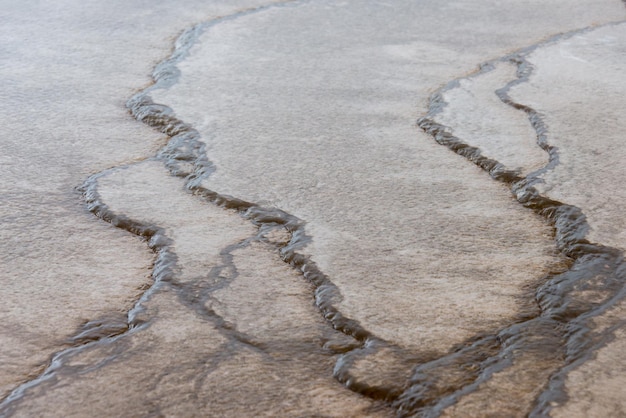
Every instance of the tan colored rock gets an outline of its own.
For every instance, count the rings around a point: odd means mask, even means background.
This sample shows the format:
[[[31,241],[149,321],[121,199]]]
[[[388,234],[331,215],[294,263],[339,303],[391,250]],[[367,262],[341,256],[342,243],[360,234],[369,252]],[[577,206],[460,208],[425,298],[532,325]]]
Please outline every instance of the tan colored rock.
[[[544,176],[545,184],[539,189],[552,198],[581,207],[591,228],[588,238],[592,241],[626,250],[626,221],[622,209],[626,196],[621,180],[626,178],[626,169],[622,163],[622,150],[624,122],[622,109],[625,103],[626,87],[623,82],[622,72],[626,64],[623,59],[626,24],[622,23],[583,33],[539,49],[528,57],[529,61],[536,67],[529,81],[512,89],[511,94],[514,99],[530,106],[542,114],[549,130],[549,142],[558,148],[560,163],[555,169]]]
[[[560,163],[555,169],[544,176],[545,184],[538,186],[548,196],[580,207],[587,217],[590,228],[588,237],[591,241],[625,250],[626,246],[624,207],[626,200],[622,185],[626,177],[624,168],[623,133],[626,126],[623,116],[626,93],[623,77],[626,66],[624,43],[626,39],[626,24],[622,23],[589,31],[539,49],[528,57],[535,69],[528,82],[512,89],[514,100],[531,106],[542,114],[549,129],[549,142],[558,148]],[[626,378],[622,370],[624,343],[624,309],[618,307],[593,320],[594,326],[591,332],[603,332],[602,328],[608,329],[606,337],[610,341],[585,362],[566,375],[565,389],[569,400],[550,412],[552,416],[567,417],[595,417],[624,415],[626,407],[623,401],[623,388],[626,384]],[[581,289],[581,297],[600,303],[607,296],[607,292]],[[615,329],[613,338],[609,327]]]
[[[36,377],[51,354],[68,346],[66,339],[88,321],[106,318],[115,326],[147,286],[153,256],[141,241],[90,216],[73,188],[94,172],[127,163],[99,179],[99,194],[115,213],[162,228],[175,261],[165,283],[159,284],[132,314],[140,326],[130,332],[63,353],[48,375],[1,411],[21,416],[164,415],[389,416],[389,408],[348,390],[332,377],[338,355],[358,346],[353,339],[332,329],[313,305],[313,287],[279,258],[277,250],[290,238],[280,227],[261,233],[236,212],[219,208],[188,192],[155,161],[138,163],[166,140],[129,117],[122,102],[148,81],[147,74],[170,47],[163,39],[200,20],[261,4],[256,2],[138,5],[78,6],[68,2],[34,10],[28,2],[9,6],[3,21],[12,60],[0,70],[9,100],[3,103],[10,133],[1,162],[2,263],[0,269],[4,301],[1,364],[0,389],[6,394],[19,382]],[[440,146],[413,125],[426,110],[428,95],[444,83],[475,70],[476,64],[538,41],[550,35],[626,16],[620,2],[579,0],[532,4],[483,0],[446,2],[301,2],[227,19],[209,28],[182,64],[182,80],[169,91],[153,92],[154,100],[171,105],[179,117],[200,130],[217,170],[203,186],[267,206],[277,206],[304,220],[312,242],[303,250],[338,287],[337,308],[388,344],[357,358],[349,371],[365,385],[403,387],[417,361],[444,354],[478,334],[490,334],[536,311],[531,288],[547,271],[559,266],[548,224],[513,200],[508,190],[462,158]],[[445,413],[461,415],[466,411],[524,414],[549,371],[529,352],[469,396]],[[603,383],[615,384],[606,367],[622,348],[618,340],[568,379],[568,392],[581,393],[585,411]],[[619,30],[593,41],[587,59],[579,56],[579,44],[562,57],[606,61],[607,85],[616,85],[622,62],[605,54],[619,47]],[[488,89],[509,77],[498,68],[492,77],[462,84],[461,105],[451,117],[460,121],[476,118],[463,95],[474,94],[482,104],[496,105]],[[523,159],[490,139],[482,145],[528,171],[538,163],[537,153],[528,149],[519,115],[512,116]],[[439,380],[465,382],[473,374],[460,369]],[[548,112],[556,118],[581,115],[582,108]],[[539,67],[559,73],[553,53]],[[524,388],[517,398],[506,397],[513,388]],[[611,393],[606,405],[621,407]],[[510,114],[502,106],[489,115]],[[595,237],[618,239],[605,231]],[[620,108],[622,95],[610,96]],[[610,48],[594,52],[598,44]]]
[[[67,346],[67,340],[86,322],[112,316],[123,316],[150,282],[150,270],[154,256],[140,240],[97,219],[85,209],[84,201],[76,190],[90,175],[110,167],[150,156],[163,144],[164,136],[131,119],[124,102],[140,88],[150,83],[150,74],[155,64],[167,56],[178,33],[200,21],[263,4],[270,1],[186,1],[160,4],[66,0],[53,3],[27,1],[3,3],[0,14],[2,100],[0,106],[3,117],[2,152],[0,158],[0,321],[0,400],[20,383],[37,375],[47,363],[54,352]]]
[[[106,175],[97,182],[101,197],[111,210],[161,226],[174,244],[168,247],[177,260],[172,278],[159,284],[148,300],[142,303],[145,324],[118,338],[95,343],[67,357],[52,379],[44,381],[11,406],[16,411],[15,416],[57,416],[61,410],[64,416],[86,416],[98,413],[117,416],[158,414],[168,416],[289,416],[318,415],[342,417],[391,416],[388,409],[347,389],[332,377],[336,354],[324,346],[330,341],[352,344],[352,339],[336,331],[324,320],[315,306],[312,287],[303,277],[280,259],[275,245],[256,240],[256,228],[238,214],[207,203],[185,191],[182,180],[172,177],[159,162],[147,161]]]
[[[548,164],[548,154],[537,145],[536,133],[530,124],[525,113],[504,104],[495,92],[504,87],[510,82],[517,79],[517,66],[510,63],[496,63],[495,69],[460,81],[458,86],[442,94],[446,104],[441,113],[436,116],[436,122],[451,128],[451,133],[460,138],[466,143],[479,148],[485,157],[497,160],[509,170],[518,170],[523,177]]]
[[[203,184],[206,188],[261,204],[278,207],[306,221],[306,231],[313,239],[305,250],[338,287],[343,298],[338,308],[380,338],[411,349],[443,352],[475,334],[499,329],[518,315],[524,286],[541,276],[556,262],[550,228],[539,217],[515,203],[506,187],[496,183],[480,170],[437,144],[414,126],[433,89],[465,72],[473,71],[479,62],[536,42],[550,34],[625,15],[621,5],[610,2],[583,8],[596,17],[569,13],[584,3],[552,4],[540,14],[519,4],[484,2],[453,13],[452,5],[430,2],[391,5],[318,2],[271,9],[217,25],[208,30],[181,65],[182,80],[168,91],[153,92],[154,101],[170,105],[179,117],[199,129],[208,145],[208,153],[217,170]],[[475,31],[489,26],[488,41]]]
[[[596,351],[593,357],[568,374],[566,382],[566,387],[568,398],[566,402],[557,406],[549,414],[553,417],[595,417],[618,416],[623,415],[626,410],[626,402],[624,398],[624,387],[626,383],[626,368],[625,364],[626,342],[626,334],[623,325],[608,338],[605,346]],[[599,326],[603,322],[609,322],[605,325],[613,326],[617,323],[623,323],[626,313],[623,302],[594,322]]]

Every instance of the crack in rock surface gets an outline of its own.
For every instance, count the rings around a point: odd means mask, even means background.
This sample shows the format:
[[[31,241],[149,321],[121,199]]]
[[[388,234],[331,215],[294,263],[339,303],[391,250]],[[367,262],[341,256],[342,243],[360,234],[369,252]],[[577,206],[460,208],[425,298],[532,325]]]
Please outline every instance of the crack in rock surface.
[[[531,290],[549,271],[563,269],[562,258],[555,253],[549,225],[513,201],[507,190],[414,130],[415,103],[426,102],[431,88],[474,66],[480,56],[493,56],[540,39],[537,33],[550,27],[546,34],[590,25],[571,14],[547,13],[521,21],[510,18],[525,12],[486,2],[472,10],[477,25],[507,26],[488,42],[460,41],[469,29],[467,15],[460,24],[450,12],[450,6],[425,2],[412,14],[412,4],[363,4],[314,2],[270,10],[210,27],[190,51],[190,57],[180,63],[181,79],[172,89],[153,92],[153,101],[166,104],[201,133],[216,171],[200,183],[210,190],[282,209],[306,221],[306,231],[313,239],[303,251],[331,278],[342,294],[338,308],[374,335],[404,350],[404,354],[365,368],[379,370],[377,377],[362,372],[369,360],[354,362],[357,351],[346,354],[346,364],[355,365],[337,376],[356,391],[377,397],[370,383],[396,380],[401,390],[407,377],[398,364],[412,367],[458,349],[458,345],[475,336],[495,331],[540,312]],[[528,125],[520,123],[522,146],[529,147]],[[606,3],[607,11],[624,13],[620,4]],[[542,165],[546,158],[544,154],[529,166],[528,171]],[[385,396],[397,396],[396,389],[387,387]],[[388,29],[388,21],[394,21],[393,32]],[[379,379],[388,372],[393,378]]]
[[[200,130],[217,170],[203,182],[207,188],[247,200],[275,206],[307,221],[307,233],[314,238],[305,250],[342,291],[341,310],[379,337],[412,348],[444,352],[467,337],[499,325],[518,314],[519,286],[526,280],[536,280],[555,262],[549,228],[533,215],[516,204],[505,189],[416,133],[411,119],[428,86],[437,85],[465,62],[468,68],[476,62],[476,56],[508,48],[535,36],[527,26],[526,35],[507,29],[500,45],[460,45],[459,37],[449,33],[456,21],[436,30],[447,13],[446,6],[425,2],[417,13],[408,2],[390,8],[383,5],[317,2],[271,10],[217,25],[208,30],[181,65],[181,81],[167,91],[154,91],[153,100],[170,105],[179,117]],[[423,61],[443,62],[454,58],[455,65],[450,68],[419,66]],[[504,9],[484,16],[485,20],[508,17]],[[313,37],[317,22],[323,22],[325,30]],[[392,18],[396,21],[393,31],[382,30]],[[397,9],[408,10],[398,18]],[[437,40],[442,48],[430,47]],[[488,263],[487,255],[498,262]],[[487,2],[482,7],[498,7]]]

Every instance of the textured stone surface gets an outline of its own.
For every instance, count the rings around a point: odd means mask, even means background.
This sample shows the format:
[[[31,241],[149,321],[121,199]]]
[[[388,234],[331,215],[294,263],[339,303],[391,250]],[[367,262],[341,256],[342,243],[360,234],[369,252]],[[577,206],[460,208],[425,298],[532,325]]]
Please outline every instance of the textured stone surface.
[[[123,317],[150,280],[150,268],[154,257],[140,240],[99,220],[87,212],[77,190],[89,175],[118,164],[149,156],[163,143],[163,136],[130,118],[124,103],[135,91],[150,82],[150,73],[157,62],[167,56],[178,33],[199,21],[269,2],[251,1],[184,1],[175,3],[127,2],[65,1],[52,3],[3,1],[0,10],[1,63],[3,131],[0,164],[0,294],[2,301],[0,320],[4,325],[0,330],[0,397],[4,397],[17,384],[37,374],[54,352],[66,346],[66,340],[85,322],[112,315]]]
[[[589,239],[603,244],[626,249],[626,218],[622,215],[626,194],[621,181],[626,178],[626,168],[623,163],[624,120],[622,111],[625,103],[626,87],[622,75],[626,64],[624,58],[625,52],[626,24],[619,24],[584,33],[540,49],[529,56],[529,60],[536,68],[528,82],[520,85],[512,90],[512,96],[517,100],[531,106],[543,114],[550,133],[550,143],[558,148],[560,165],[544,176],[545,184],[540,189],[552,198],[568,202],[583,209],[591,228]]]
[[[514,64],[500,60],[492,71],[477,72],[477,66],[570,30],[590,28],[541,45],[526,58],[534,67],[530,78],[512,89],[511,97],[538,110],[549,128],[548,141],[557,146],[560,158],[554,170],[545,174],[540,192],[580,207],[591,225],[590,239],[623,250],[621,137],[624,102],[624,24],[592,28],[626,16],[624,5],[616,0],[498,2],[491,0],[361,2],[301,1],[237,13],[269,2],[254,1],[112,4],[65,2],[53,4],[13,3],[0,7],[0,28],[6,60],[0,65],[6,133],[0,163],[0,289],[3,305],[0,309],[0,416],[390,416],[397,413],[455,416],[521,416],[546,412],[556,416],[623,415],[622,385],[623,306],[604,303],[616,291],[601,274],[580,284],[560,300],[589,321],[552,317],[542,284],[569,265],[555,249],[553,229],[542,217],[517,203],[507,186],[433,140],[414,123],[428,112],[430,94],[453,80],[460,80],[441,96],[449,104],[434,118],[457,136],[510,168],[527,174],[546,164],[548,156],[534,144],[534,133],[524,114],[503,103],[495,92],[516,77]],[[167,56],[178,32],[199,22],[226,15],[207,26],[179,66],[181,77],[149,95],[199,131],[214,171],[200,182],[186,181],[166,170],[193,171],[193,161],[178,147],[175,166],[162,154],[150,159],[169,138],[130,117],[124,101],[150,83],[150,69]],[[258,208],[244,214],[247,204],[197,187],[286,211],[299,218],[308,237],[280,222]],[[581,343],[562,338],[565,324],[584,328],[586,341],[596,345],[581,358],[563,355],[566,341],[575,352]],[[120,230],[89,214],[76,186],[98,171],[86,191],[92,209]],[[306,243],[289,266],[280,256],[297,241]],[[168,123],[146,116],[143,121],[165,131]],[[356,320],[343,329],[337,317]]]
[[[528,82],[513,89],[513,96],[519,102],[530,105],[543,114],[550,133],[550,143],[558,147],[561,164],[543,176],[546,182],[539,188],[549,196],[579,206],[587,216],[590,229],[588,236],[591,241],[615,247],[623,251],[626,247],[624,207],[626,200],[622,185],[626,175],[623,162],[625,157],[623,144],[625,124],[622,111],[626,105],[626,86],[623,75],[626,70],[626,24],[619,24],[590,31],[539,49],[529,56],[529,61],[536,67]],[[625,318],[623,303],[594,320],[593,332],[614,328],[616,334],[608,333],[605,347],[600,349],[587,361],[568,373],[565,386],[569,401],[550,412],[555,417],[594,417],[623,415],[626,410],[623,393],[626,377],[623,371],[625,338],[624,334]]]
[[[515,3],[481,2],[460,15],[441,2],[397,2],[393,5],[315,2],[275,8],[216,25],[207,30],[181,66],[181,81],[168,90],[153,93],[154,100],[172,106],[178,117],[196,126],[203,135],[217,170],[203,184],[218,192],[277,207],[305,220],[312,242],[305,250],[342,291],[341,311],[384,340],[417,350],[444,352],[472,335],[501,328],[519,313],[524,287],[545,274],[553,263],[550,230],[537,216],[517,205],[506,188],[433,141],[413,125],[433,88],[475,68],[480,62],[539,41],[547,35],[592,23],[554,3],[539,16],[534,9]],[[612,19],[615,11],[624,14],[620,4],[606,3],[605,8],[590,8]],[[490,37],[480,31],[489,26]],[[528,139],[520,148],[531,148]]]
[[[177,258],[174,272],[142,306],[145,325],[118,339],[102,341],[69,358],[53,379],[44,382],[26,394],[23,406],[17,403],[16,416],[57,416],[59,410],[70,416],[86,416],[93,410],[116,416],[161,414],[167,416],[295,416],[312,415],[335,416],[389,416],[383,407],[346,389],[332,377],[334,352],[323,347],[330,341],[349,343],[348,338],[330,327],[314,307],[312,286],[280,259],[272,243],[254,240],[256,229],[238,214],[203,202],[183,189],[183,181],[170,176],[159,162],[147,161],[125,169],[117,170],[99,180],[98,187],[102,199],[112,211],[159,225],[174,243],[169,249]],[[167,207],[159,203],[165,200],[169,203]]]
[[[468,144],[478,147],[486,157],[494,159],[501,163],[509,170],[519,170],[521,175],[526,175],[545,166],[548,162],[548,154],[537,145],[536,134],[524,113],[504,104],[495,92],[504,87],[511,81],[516,80],[517,66],[510,63],[498,63],[494,70],[469,79],[461,80],[459,86],[450,90],[443,95],[446,104],[442,112],[436,119],[441,124],[452,127],[451,132]]]

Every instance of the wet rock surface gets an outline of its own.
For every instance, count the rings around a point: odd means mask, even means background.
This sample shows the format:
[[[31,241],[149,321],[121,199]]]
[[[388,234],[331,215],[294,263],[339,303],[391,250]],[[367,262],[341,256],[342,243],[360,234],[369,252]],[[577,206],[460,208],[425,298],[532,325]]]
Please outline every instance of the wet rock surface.
[[[0,397],[4,398],[19,384],[38,375],[57,351],[73,344],[70,339],[88,323],[112,316],[123,318],[150,283],[154,255],[140,240],[125,231],[111,227],[89,213],[77,188],[92,174],[116,165],[150,156],[163,144],[164,136],[130,118],[124,104],[132,94],[150,82],[150,73],[155,64],[167,56],[177,33],[197,22],[257,5],[262,2],[182,1],[176,5],[115,2],[108,3],[67,1],[51,3],[6,1],[2,3],[0,14],[1,62],[3,131],[0,163],[0,294],[2,300],[0,338]]]
[[[624,108],[626,88],[622,78],[626,65],[624,46],[626,38],[626,25],[622,23],[591,30],[539,49],[527,58],[535,69],[527,82],[511,90],[515,100],[529,105],[541,113],[549,129],[550,143],[558,149],[559,164],[542,176],[543,182],[536,187],[547,196],[574,204],[582,209],[589,225],[588,240],[613,247],[621,254],[626,247],[626,242],[622,226],[624,221],[622,206],[624,201],[621,179],[626,178],[621,164],[624,124],[620,109]],[[620,389],[626,382],[626,378],[622,372],[625,320],[623,306],[623,266],[619,264],[616,283],[611,286],[600,277],[579,289],[579,297],[597,306],[589,326],[588,339],[595,343],[592,350],[563,373],[565,395],[556,404],[556,408],[549,413],[553,416],[618,416],[624,414],[626,405]]]
[[[125,5],[126,17],[113,25],[117,13],[108,9],[99,25],[89,23],[93,9],[61,5],[74,11],[63,27],[44,19],[54,36],[73,35],[54,52],[85,60],[65,74],[59,57],[48,74],[30,70],[32,93],[15,70],[22,60],[0,69],[8,82],[12,125],[22,134],[8,137],[9,154],[3,157],[2,210],[7,305],[3,334],[0,416],[484,416],[620,416],[626,409],[622,399],[623,303],[625,274],[620,206],[620,112],[623,108],[624,24],[610,22],[626,18],[625,6],[617,1],[573,1],[538,5],[485,2],[355,2],[297,1],[280,4],[245,2],[177,5],[173,16],[167,2],[140,10]],[[38,169],[24,174],[23,122],[40,96],[31,110],[72,109],[83,116],[74,131],[46,116],[35,119],[42,132],[56,127],[62,145],[41,141]],[[109,80],[98,74],[81,83],[74,77],[112,56],[120,56],[117,71]],[[162,38],[184,29],[169,57],[154,67],[153,84],[133,95],[168,47]],[[26,4],[5,11],[27,28],[39,21]],[[22,51],[15,22],[4,31],[14,54]],[[51,103],[47,75],[57,79],[59,102]],[[21,58],[42,62],[47,40],[36,37],[40,55]],[[107,41],[107,52],[73,48]],[[115,26],[123,36],[92,30]],[[139,22],[161,25],[157,31],[138,26]],[[95,116],[110,107],[109,120]],[[78,97],[91,105],[71,106]]]

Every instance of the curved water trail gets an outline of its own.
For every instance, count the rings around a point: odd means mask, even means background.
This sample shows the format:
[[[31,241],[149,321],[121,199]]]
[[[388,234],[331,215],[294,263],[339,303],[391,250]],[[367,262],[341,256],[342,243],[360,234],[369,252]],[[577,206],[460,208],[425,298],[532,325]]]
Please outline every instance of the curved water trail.
[[[356,346],[380,347],[388,344],[369,333],[355,321],[345,317],[334,305],[342,297],[336,287],[309,258],[298,254],[298,250],[307,244],[310,238],[305,234],[303,221],[276,208],[267,208],[226,195],[222,195],[201,186],[199,181],[210,175],[213,167],[206,154],[204,145],[197,130],[175,117],[170,107],[153,103],[148,93],[157,89],[166,89],[176,82],[180,74],[176,64],[184,59],[202,32],[213,25],[275,7],[286,7],[293,0],[249,9],[199,24],[183,32],[176,40],[172,54],[156,66],[153,72],[153,83],[129,99],[126,105],[134,117],[168,136],[169,140],[156,156],[106,170],[90,176],[80,188],[88,208],[98,218],[144,239],[156,257],[153,268],[152,285],[147,288],[128,313],[125,322],[105,318],[88,322],[69,339],[70,347],[53,355],[48,366],[39,375],[15,388],[0,404],[0,417],[10,416],[15,412],[16,404],[30,389],[55,378],[55,373],[65,365],[67,359],[98,344],[110,344],[143,329],[152,319],[145,311],[144,305],[154,294],[165,287],[176,288],[183,303],[211,320],[226,337],[262,351],[262,347],[251,338],[233,328],[228,322],[205,306],[212,292],[226,285],[227,281],[221,280],[217,286],[202,289],[176,282],[177,255],[163,227],[135,220],[114,212],[102,201],[98,192],[98,180],[118,170],[123,170],[150,160],[159,160],[173,176],[184,179],[185,187],[192,193],[210,203],[239,213],[258,227],[259,233],[242,242],[225,248],[222,253],[222,263],[211,271],[209,277],[219,276],[222,270],[232,268],[232,251],[249,246],[251,242],[261,240],[267,243],[264,237],[272,229],[287,229],[291,240],[285,245],[274,245],[282,259],[300,272],[315,288],[314,301],[324,317],[332,327],[357,340],[359,344],[334,341],[327,349],[339,354],[352,350]],[[106,365],[113,356],[82,372]],[[385,392],[374,398],[386,398]],[[338,374],[344,368],[338,367]]]
[[[529,416],[546,416],[555,405],[564,403],[567,399],[564,384],[568,373],[591,358],[595,351],[612,340],[614,332],[626,323],[622,320],[598,332],[591,331],[590,322],[607,311],[626,297],[626,264],[621,250],[586,240],[589,227],[584,214],[580,208],[545,197],[533,186],[544,181],[540,177],[560,164],[558,149],[550,145],[547,127],[540,113],[531,107],[514,101],[509,95],[511,88],[528,80],[534,69],[525,58],[536,49],[589,31],[622,23],[614,22],[608,24],[586,28],[554,36],[549,39],[500,58],[483,63],[475,74],[453,80],[432,95],[428,114],[417,121],[419,127],[433,136],[438,143],[463,156],[486,171],[496,180],[510,185],[518,202],[547,219],[554,226],[557,249],[570,260],[569,270],[550,274],[536,291],[535,298],[542,312],[537,316],[511,326],[494,336],[490,336],[435,362],[420,366],[415,370],[411,385],[395,403],[402,413],[424,416],[437,416],[464,396],[475,391],[494,374],[512,365],[512,361],[521,353],[537,351],[544,360],[552,358],[550,377]],[[527,114],[529,121],[536,133],[537,143],[549,156],[548,163],[543,167],[523,177],[518,170],[511,170],[496,160],[483,155],[480,149],[453,135],[450,128],[436,122],[437,116],[447,104],[443,97],[445,92],[458,87],[461,80],[476,78],[494,70],[496,64],[509,62],[517,65],[517,78],[495,92],[502,102]],[[460,381],[444,387],[444,396],[434,397],[428,396],[433,386],[433,371],[472,363],[480,365]],[[492,354],[485,359],[485,353],[491,350]]]
[[[523,58],[538,47],[593,29],[585,28],[557,36],[482,65],[479,74],[490,70],[496,62],[514,62],[518,67],[518,78],[498,92],[499,97],[506,103],[527,113],[537,136],[538,143],[550,156],[546,166],[524,177],[517,172],[509,170],[497,161],[482,156],[479,150],[448,134],[445,128],[432,120],[444,105],[440,93],[456,85],[457,79],[433,96],[429,116],[417,122],[421,128],[434,135],[437,141],[474,162],[500,181],[511,184],[519,202],[543,215],[555,226],[557,247],[573,261],[569,271],[550,274],[535,295],[542,314],[515,324],[495,335],[475,338],[467,342],[466,347],[438,360],[420,365],[416,370],[410,386],[401,394],[394,388],[372,388],[365,382],[357,382],[349,375],[350,355],[338,363],[337,376],[352,389],[372,397],[393,400],[401,413],[416,413],[435,416],[461,396],[471,392],[494,373],[511,365],[512,352],[535,351],[549,355],[559,370],[566,370],[570,365],[589,357],[593,350],[592,343],[563,345],[562,338],[574,342],[589,331],[585,324],[588,318],[603,312],[622,296],[621,280],[614,278],[621,264],[621,255],[617,250],[588,243],[584,237],[588,228],[580,209],[539,195],[532,186],[540,180],[541,175],[558,164],[558,151],[547,143],[546,128],[539,114],[529,107],[513,103],[507,96],[508,89],[528,78],[532,69]],[[171,108],[154,104],[145,94],[147,90],[130,100],[129,105],[135,117],[171,136],[172,140],[160,154],[171,173],[185,178],[189,190],[216,204],[237,210],[260,225],[283,225],[293,234],[289,245],[281,250],[283,259],[303,271],[304,275],[317,286],[316,295],[318,306],[334,327],[362,342],[361,351],[385,342],[378,340],[354,321],[343,317],[332,304],[341,298],[335,286],[311,261],[296,252],[309,240],[304,231],[304,222],[278,209],[268,209],[228,196],[224,196],[200,186],[200,180],[210,174],[212,167],[206,156],[197,131],[174,117]],[[611,294],[603,304],[573,300],[572,292],[588,281],[597,279],[599,273],[607,279],[600,286]],[[442,385],[433,385],[433,381],[449,379],[445,373],[456,366],[477,363],[481,366]],[[564,394],[561,390],[553,389],[543,395],[537,406],[538,410]],[[560,354],[566,357],[564,368],[560,364]],[[163,66],[155,74],[156,83]],[[556,372],[551,382],[559,381]],[[563,324],[566,330],[556,331]]]
[[[113,342],[131,333],[141,330],[147,319],[143,314],[143,305],[162,285],[173,277],[176,263],[176,255],[171,249],[171,240],[165,235],[165,231],[157,226],[145,224],[114,213],[101,200],[97,190],[97,180],[112,170],[107,170],[90,177],[82,187],[86,203],[90,211],[103,220],[145,239],[148,246],[155,254],[155,259],[152,271],[152,283],[144,292],[128,312],[124,323],[117,321],[113,322],[108,318],[88,322],[73,336],[69,338],[70,348],[61,351],[53,355],[48,366],[43,370],[41,374],[17,387],[0,403],[0,417],[10,416],[15,410],[15,402],[21,399],[28,390],[44,382],[54,378],[56,371],[63,367],[66,360],[80,351],[102,342]],[[106,364],[106,361],[98,366]]]

